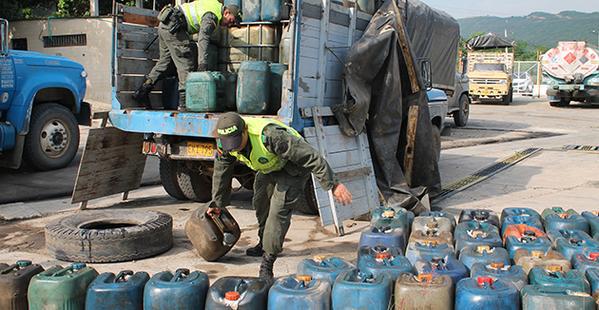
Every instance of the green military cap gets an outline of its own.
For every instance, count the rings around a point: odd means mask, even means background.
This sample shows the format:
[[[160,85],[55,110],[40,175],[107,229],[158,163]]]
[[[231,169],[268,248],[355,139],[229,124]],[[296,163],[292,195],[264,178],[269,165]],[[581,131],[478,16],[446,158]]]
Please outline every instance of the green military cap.
[[[237,149],[241,145],[242,141],[242,134],[245,127],[245,122],[241,116],[237,113],[233,112],[227,112],[220,116],[217,122],[217,134],[223,151],[228,152]]]

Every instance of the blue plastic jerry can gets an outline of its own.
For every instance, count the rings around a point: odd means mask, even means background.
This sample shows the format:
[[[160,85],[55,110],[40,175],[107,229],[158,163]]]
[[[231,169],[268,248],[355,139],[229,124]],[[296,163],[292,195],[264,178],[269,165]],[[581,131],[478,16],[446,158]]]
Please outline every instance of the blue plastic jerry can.
[[[514,285],[499,279],[494,279],[490,277],[477,277],[475,278],[466,278],[459,281],[456,287],[455,309],[470,309],[475,310],[502,309],[507,309],[520,310],[520,297],[518,291]]]
[[[205,303],[207,293],[209,286],[209,280],[207,275],[200,271],[196,271],[190,272],[190,270],[181,268],[183,269],[177,269],[174,275],[169,271],[160,272],[156,274],[146,283],[144,291],[144,309],[161,310],[184,310],[201,309]]]
[[[478,263],[474,264],[471,268],[471,277],[476,278],[482,276],[490,277],[496,279],[500,279],[513,284],[520,291],[524,286],[528,284],[528,277],[521,266],[515,265],[506,265],[502,262],[495,262],[490,264]]]
[[[476,263],[483,263],[488,264],[497,262],[501,262],[505,265],[510,265],[510,260],[508,252],[503,248],[499,247],[495,247],[487,245],[478,245],[476,246],[470,246],[466,247],[460,252],[459,256],[459,260],[465,265],[468,270]]]
[[[327,280],[315,279],[308,275],[288,275],[280,278],[276,280],[270,289],[268,296],[268,309],[276,310],[280,309],[295,310],[313,309],[316,310],[326,310],[330,309],[331,285]]]
[[[113,273],[102,273],[91,283],[87,290],[86,303],[85,308],[89,310],[110,310],[115,309],[129,310],[143,309],[143,297],[144,287],[146,283],[150,278],[147,272],[138,272],[134,273],[130,270],[123,270],[116,275]]]
[[[344,271],[354,268],[352,264],[341,258],[337,257],[315,256],[314,258],[302,260],[298,265],[297,274],[306,275],[310,275],[314,279],[322,279],[328,281],[332,286],[339,274]]]
[[[452,255],[448,255],[444,257],[432,257],[430,256],[419,259],[414,265],[414,267],[418,275],[423,274],[431,274],[440,276],[445,275],[449,276],[452,280],[454,284],[460,280],[469,276],[468,271],[464,265]]]
[[[544,268],[538,267],[532,268],[529,274],[529,280],[530,284],[540,285],[540,286],[561,288],[565,290],[576,292],[590,293],[590,284],[586,279],[584,274],[577,270],[562,271],[561,266],[548,266]]]
[[[355,309],[387,310],[391,303],[391,299],[392,281],[388,275],[375,276],[371,273],[359,271],[357,268],[341,273],[334,284],[332,294],[332,309],[338,310]]]
[[[364,247],[359,249],[358,264],[358,268],[363,271],[372,273],[375,277],[384,274],[389,275],[394,282],[402,273],[414,273],[412,265],[408,259],[401,255],[401,251],[398,249],[389,248],[378,246],[376,247]]]

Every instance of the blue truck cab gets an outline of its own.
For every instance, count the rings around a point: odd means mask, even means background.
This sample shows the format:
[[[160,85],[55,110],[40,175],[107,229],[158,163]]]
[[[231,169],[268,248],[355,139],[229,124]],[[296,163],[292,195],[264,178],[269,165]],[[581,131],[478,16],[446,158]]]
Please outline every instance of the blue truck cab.
[[[79,125],[90,125],[90,104],[83,102],[86,89],[86,73],[82,65],[62,57],[46,55],[35,52],[11,50],[8,47],[8,21],[0,19],[1,40],[0,63],[0,167],[20,168],[23,157],[33,167],[39,170],[49,170],[61,168],[69,164],[77,152],[79,144]]]

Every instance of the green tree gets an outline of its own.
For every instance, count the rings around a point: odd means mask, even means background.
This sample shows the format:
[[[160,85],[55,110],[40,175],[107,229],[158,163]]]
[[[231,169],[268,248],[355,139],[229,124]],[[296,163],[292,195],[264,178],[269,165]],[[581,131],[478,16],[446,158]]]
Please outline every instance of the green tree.
[[[89,0],[58,0],[57,10],[55,15],[59,17],[74,17],[89,16]]]

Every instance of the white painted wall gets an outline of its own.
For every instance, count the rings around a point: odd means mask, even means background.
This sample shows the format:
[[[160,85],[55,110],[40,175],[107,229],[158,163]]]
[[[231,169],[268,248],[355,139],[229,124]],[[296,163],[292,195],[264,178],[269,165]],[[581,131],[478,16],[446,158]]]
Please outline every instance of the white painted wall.
[[[101,18],[67,18],[63,19],[15,21],[10,23],[11,33],[11,38],[26,38],[29,50],[47,54],[63,56],[82,64],[88,73],[88,84],[86,96],[86,100],[98,101],[104,103],[110,103],[111,97],[111,76],[112,19],[107,17]],[[49,36],[49,23],[52,35],[86,34],[87,40],[87,46],[43,48],[43,36]]]

